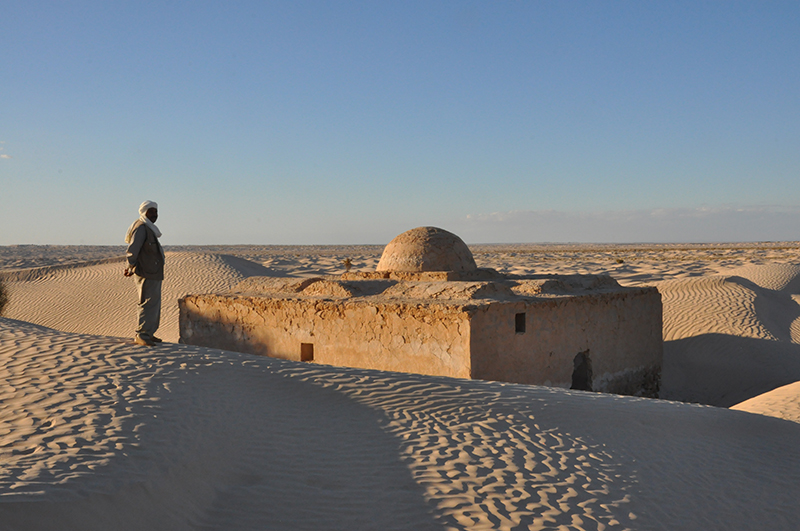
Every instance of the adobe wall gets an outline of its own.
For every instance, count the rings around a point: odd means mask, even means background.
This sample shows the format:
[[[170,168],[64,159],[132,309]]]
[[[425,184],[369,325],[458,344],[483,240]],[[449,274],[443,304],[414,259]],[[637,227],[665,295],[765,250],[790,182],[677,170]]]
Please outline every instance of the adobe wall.
[[[660,293],[654,288],[625,289],[568,297],[497,302],[476,310],[472,318],[472,378],[521,383],[570,387],[572,382],[573,360],[578,353],[588,351],[593,373],[592,389],[597,391],[654,396],[657,392],[662,360],[662,307]],[[524,332],[518,332],[515,316],[524,312]]]
[[[466,378],[470,378],[469,333],[468,313],[462,305],[379,302],[368,299],[324,299],[309,297],[267,297],[236,295],[191,295],[179,300],[181,340],[186,343],[299,361],[313,344],[313,362],[333,365]]]
[[[450,281],[442,279],[406,280],[382,277],[340,278],[290,278],[252,277],[242,281],[232,293],[221,295],[191,295],[179,300],[181,338],[182,342],[299,361],[310,361],[339,366],[566,387],[571,387],[575,357],[580,352],[591,361],[592,376],[585,389],[624,394],[657,395],[662,359],[662,308],[660,295],[655,288],[622,288],[609,276],[571,275],[507,278],[499,280]]]

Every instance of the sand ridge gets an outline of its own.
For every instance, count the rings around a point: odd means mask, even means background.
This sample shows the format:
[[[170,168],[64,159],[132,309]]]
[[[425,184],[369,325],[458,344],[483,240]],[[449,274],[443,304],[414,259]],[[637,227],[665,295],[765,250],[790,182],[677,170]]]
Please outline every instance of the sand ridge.
[[[541,409],[548,406],[547,392],[526,394],[524,386],[518,396],[506,392],[513,389],[502,385],[481,385],[436,378],[421,379],[393,374],[381,376],[355,371],[300,371],[302,379],[333,387],[386,415],[385,429],[403,441],[401,450],[415,480],[425,487],[427,501],[435,506],[442,522],[455,529],[485,530],[527,528],[537,529],[569,524],[577,528],[626,528],[636,516],[629,512],[630,496],[623,472],[608,449],[551,426],[541,427],[537,422]]]
[[[71,334],[0,318],[0,371],[15,387],[3,396],[3,426],[11,426],[0,445],[0,520],[10,529],[264,529],[568,529],[788,529],[800,517],[795,482],[800,466],[794,447],[800,424],[730,410],[539,387],[319,366],[173,344],[147,350],[114,338]]]
[[[792,529],[800,517],[796,480],[800,467],[794,446],[800,431],[800,261],[796,246],[757,245],[732,247],[542,249],[489,247],[475,255],[478,266],[520,273],[610,273],[624,285],[656,285],[663,296],[665,351],[661,397],[733,408],[729,409],[545,388],[299,364],[171,343],[147,350],[129,342],[135,317],[135,290],[119,262],[87,264],[58,248],[54,264],[38,254],[17,262],[42,266],[8,282],[11,298],[7,316],[29,322],[0,318],[0,416],[0,521],[8,529],[474,529]],[[225,291],[252,275],[302,278],[343,272],[342,260],[350,257],[356,270],[374,269],[380,254],[370,246],[316,249],[246,247],[169,251],[161,334],[168,342],[177,340],[177,297],[185,293]],[[85,258],[105,260],[100,249]]]
[[[382,373],[370,382],[368,372],[350,369],[312,375],[319,384],[333,387],[386,413],[388,430],[404,440],[403,454],[415,476],[427,486],[426,498],[438,508],[447,529],[746,529],[791,528],[794,493],[776,498],[761,488],[761,481],[781,483],[793,493],[797,488],[778,463],[786,456],[791,468],[797,456],[787,456],[774,439],[797,431],[797,425],[763,417],[763,426],[747,425],[759,416],[736,417],[732,410],[532,386]],[[772,525],[762,520],[763,514],[744,516],[760,503],[774,511]],[[731,513],[719,514],[720,503],[738,506]],[[751,460],[774,462],[769,471]],[[740,473],[753,478],[736,478]]]
[[[800,381],[798,381],[778,388],[732,406],[731,409],[776,417],[800,423]]]
[[[2,425],[5,433],[0,446],[0,522],[9,529],[262,529],[265,522],[273,522],[277,529],[366,528],[371,521],[387,529],[425,528],[431,516],[404,467],[392,455],[392,445],[364,407],[331,397],[332,393],[276,375],[277,361],[175,344],[148,350],[114,338],[65,333],[6,319],[0,319],[0,375],[14,382],[14,388],[3,395]]]
[[[789,264],[760,264],[734,268],[727,273],[657,283],[664,307],[664,363],[661,398],[697,402],[727,407],[800,379],[800,266]]]
[[[800,379],[798,348],[800,328],[800,245],[796,241],[767,244],[577,246],[573,245],[502,245],[472,246],[478,265],[513,274],[570,273],[610,274],[623,285],[655,285],[663,295],[665,358],[661,397],[726,407]],[[35,275],[28,271],[22,280],[8,282],[12,298],[5,315],[66,331],[131,338],[135,324],[135,286],[120,275],[121,262],[80,266],[78,249],[26,247],[29,256],[20,263],[52,264]],[[344,258],[351,259],[353,270],[374,270],[380,257],[381,246],[214,246],[206,248],[180,247],[168,254],[160,337],[172,342],[178,339],[178,297],[188,293],[227,291],[242,279],[254,275],[303,278],[344,272]],[[103,249],[89,248],[85,257],[101,259],[103,252],[117,252],[116,248]],[[1,253],[7,263],[15,263],[13,253]],[[3,274],[20,273],[21,269],[5,269]]]
[[[135,330],[137,296],[134,281],[123,276],[124,262],[112,262],[78,267],[49,269],[43,268],[38,276],[22,281],[8,281],[10,301],[5,314],[12,318],[32,322],[65,331],[132,338]],[[169,342],[178,342],[178,312],[177,299],[189,293],[227,291],[248,276],[268,274],[268,270],[262,265],[234,256],[205,253],[169,252],[166,256],[165,279],[162,288],[162,316],[158,336]]]

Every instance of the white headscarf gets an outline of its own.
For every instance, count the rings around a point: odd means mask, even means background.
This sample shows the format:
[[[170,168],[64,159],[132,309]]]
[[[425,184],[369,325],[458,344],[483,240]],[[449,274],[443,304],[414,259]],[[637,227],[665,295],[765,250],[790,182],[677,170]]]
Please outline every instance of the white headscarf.
[[[140,216],[139,219],[132,223],[128,229],[125,238],[125,243],[130,244],[133,238],[134,228],[140,220],[149,228],[153,231],[156,238],[160,238],[162,235],[161,231],[157,228],[155,224],[146,217],[146,212],[151,208],[159,209],[157,203],[152,201],[147,200],[142,203],[139,208],[139,212]]]

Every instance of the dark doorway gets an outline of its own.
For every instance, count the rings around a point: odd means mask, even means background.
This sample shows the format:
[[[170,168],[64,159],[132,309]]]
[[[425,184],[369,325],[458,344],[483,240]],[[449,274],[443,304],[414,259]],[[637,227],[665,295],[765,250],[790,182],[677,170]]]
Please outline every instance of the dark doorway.
[[[591,360],[589,356],[589,350],[577,353],[573,361],[574,368],[572,375],[572,382],[571,389],[587,391],[592,391],[592,381],[593,377],[592,372]]]

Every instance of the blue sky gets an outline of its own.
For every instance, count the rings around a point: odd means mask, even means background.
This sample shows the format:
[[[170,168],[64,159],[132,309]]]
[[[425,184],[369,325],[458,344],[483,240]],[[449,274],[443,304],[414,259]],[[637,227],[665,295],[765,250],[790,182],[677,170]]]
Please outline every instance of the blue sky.
[[[794,2],[429,2],[145,2],[0,2],[0,198],[0,244],[119,244],[143,199],[159,201],[164,244],[384,243],[407,229],[428,224],[451,230],[470,243],[568,241],[594,242],[800,240],[800,3]]]

